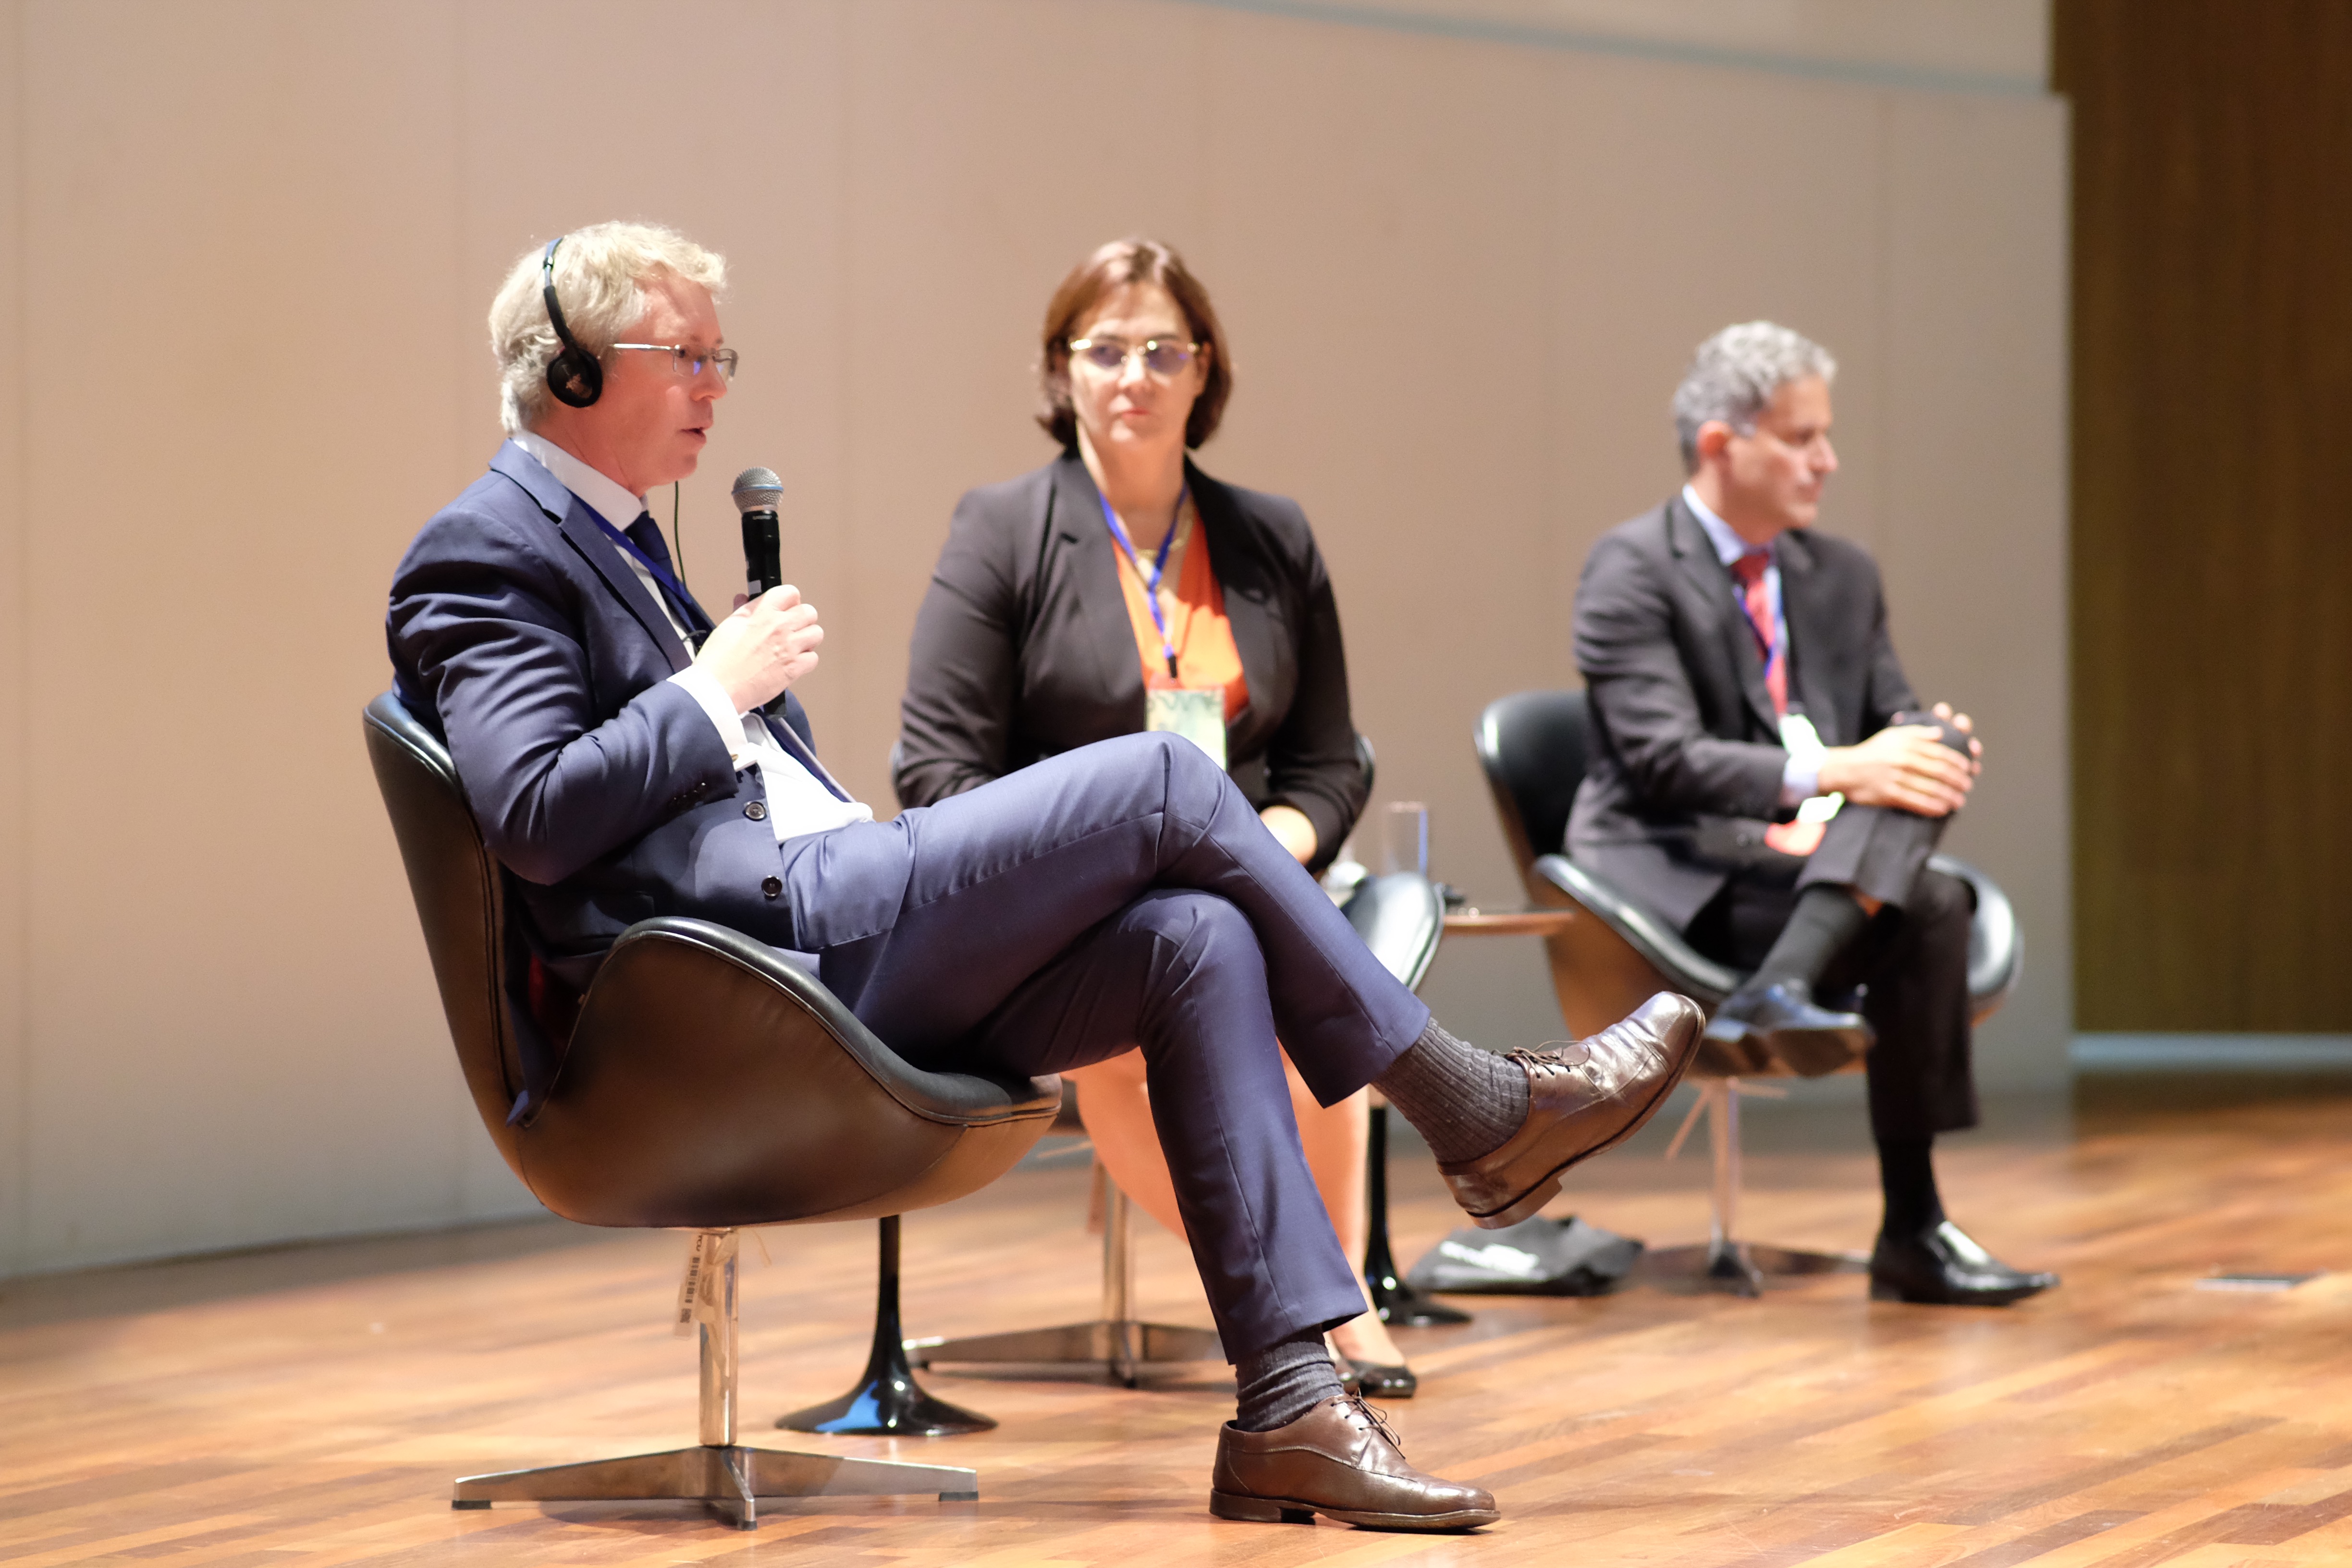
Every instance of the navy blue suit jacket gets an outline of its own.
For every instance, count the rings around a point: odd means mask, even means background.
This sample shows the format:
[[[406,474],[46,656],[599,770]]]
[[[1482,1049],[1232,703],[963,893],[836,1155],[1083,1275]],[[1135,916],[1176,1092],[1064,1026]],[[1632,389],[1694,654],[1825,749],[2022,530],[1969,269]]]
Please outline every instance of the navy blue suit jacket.
[[[658,914],[694,914],[784,948],[798,947],[776,839],[766,815],[758,769],[739,775],[707,712],[669,677],[690,662],[668,620],[589,509],[525,452],[502,446],[486,474],[425,525],[399,565],[391,594],[386,632],[397,685],[408,706],[449,745],[470,806],[491,851],[515,876],[531,945],[553,970],[583,987],[600,956],[632,922]],[[770,709],[814,754],[806,713],[789,694]]]

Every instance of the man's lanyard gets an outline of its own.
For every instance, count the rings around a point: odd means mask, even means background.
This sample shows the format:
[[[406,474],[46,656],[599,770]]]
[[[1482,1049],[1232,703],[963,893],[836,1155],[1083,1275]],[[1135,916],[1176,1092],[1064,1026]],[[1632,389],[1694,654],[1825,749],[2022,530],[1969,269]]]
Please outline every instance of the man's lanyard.
[[[590,507],[589,511],[611,541],[648,572],[660,585],[672,595],[681,618],[686,624],[688,641],[694,641],[694,624],[698,607],[688,592],[669,571],[653,560],[620,530]]]
[[[1181,489],[1170,528],[1151,563],[1145,564],[1107,499],[1097,494],[1107,525],[1145,585],[1147,605],[1162,644],[1163,654],[1171,679],[1178,679],[1178,653],[1171,640],[1168,621],[1158,597],[1169,554],[1181,522],[1189,488],[1189,481]]]

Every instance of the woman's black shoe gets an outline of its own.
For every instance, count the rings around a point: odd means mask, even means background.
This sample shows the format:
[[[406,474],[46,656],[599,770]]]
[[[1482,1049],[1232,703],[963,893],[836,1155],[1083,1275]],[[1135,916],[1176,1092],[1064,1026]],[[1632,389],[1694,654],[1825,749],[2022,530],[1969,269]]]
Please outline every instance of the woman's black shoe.
[[[1996,1259],[1948,1219],[1926,1230],[1900,1237],[1880,1233],[1869,1266],[1872,1299],[1921,1304],[1996,1306],[2010,1304],[2058,1285],[2055,1273],[2017,1271]]]
[[[1357,1390],[1363,1397],[1400,1400],[1412,1397],[1417,1389],[1417,1376],[1407,1364],[1388,1365],[1351,1361],[1356,1375]]]

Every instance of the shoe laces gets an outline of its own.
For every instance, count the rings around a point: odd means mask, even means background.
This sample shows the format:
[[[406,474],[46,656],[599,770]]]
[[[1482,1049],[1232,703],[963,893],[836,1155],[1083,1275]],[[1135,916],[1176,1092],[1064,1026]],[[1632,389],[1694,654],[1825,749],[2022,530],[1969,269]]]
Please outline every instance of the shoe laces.
[[[1372,1426],[1402,1458],[1402,1442],[1395,1429],[1385,1416],[1360,1394],[1344,1394],[1343,1398],[1370,1423]]]
[[[1590,1056],[1581,1041],[1547,1042],[1532,1048],[1515,1049],[1506,1053],[1506,1059],[1518,1063],[1532,1079],[1560,1072],[1580,1071],[1590,1064]]]

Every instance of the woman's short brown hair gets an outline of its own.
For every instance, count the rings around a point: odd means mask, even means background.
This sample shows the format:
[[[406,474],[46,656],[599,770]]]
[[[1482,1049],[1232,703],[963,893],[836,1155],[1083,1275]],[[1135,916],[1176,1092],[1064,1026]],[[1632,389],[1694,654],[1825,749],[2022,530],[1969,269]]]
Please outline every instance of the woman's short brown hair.
[[[1232,387],[1232,372],[1220,325],[1206,290],[1170,245],[1139,237],[1107,243],[1067,274],[1051,299],[1045,321],[1040,374],[1042,405],[1036,420],[1066,451],[1077,448],[1077,426],[1069,388],[1069,337],[1105,296],[1127,285],[1151,284],[1166,289],[1184,316],[1192,340],[1207,353],[1206,381],[1188,416],[1184,437],[1187,448],[1198,448],[1214,434]]]

